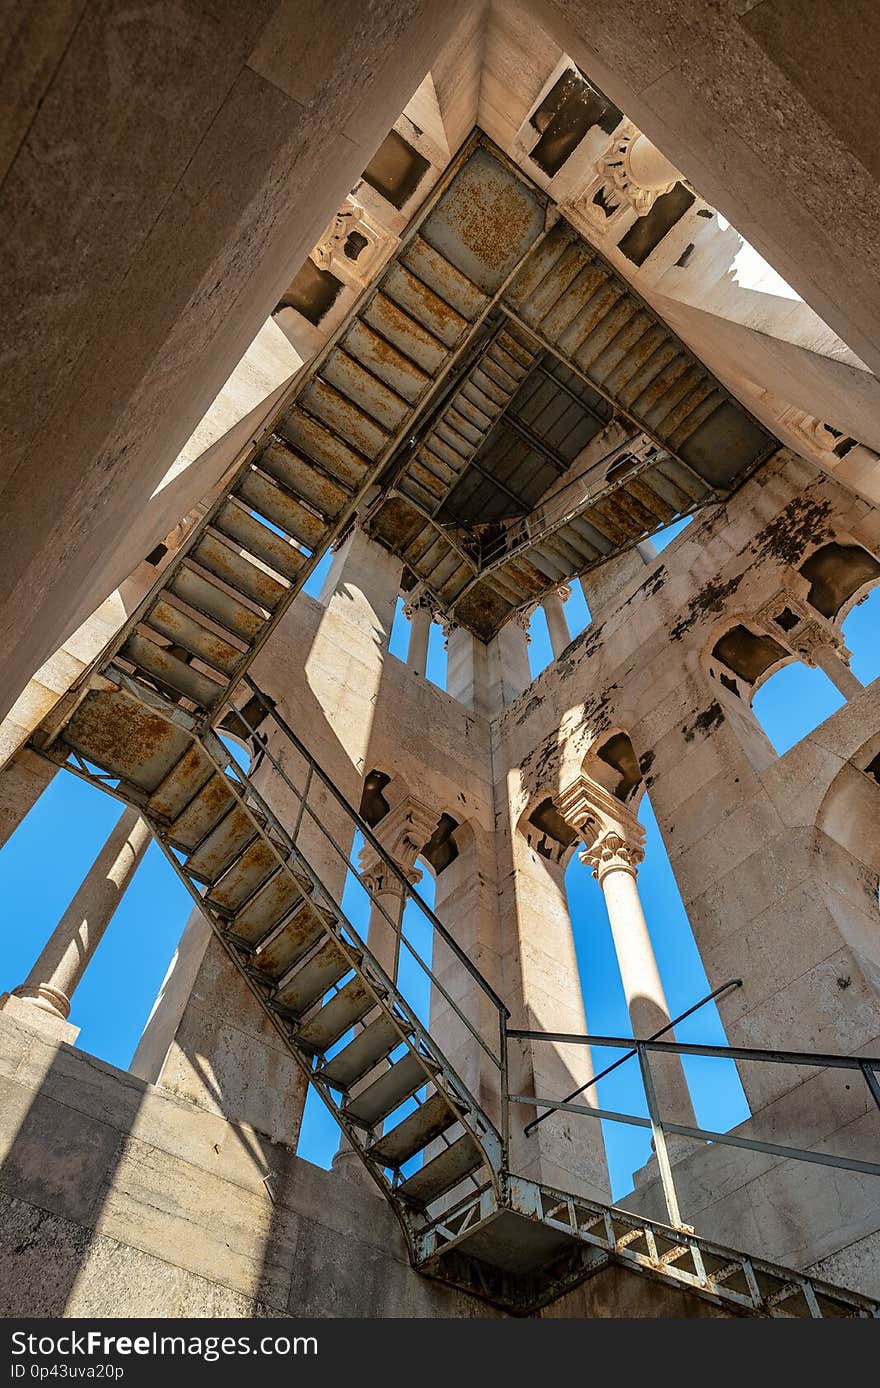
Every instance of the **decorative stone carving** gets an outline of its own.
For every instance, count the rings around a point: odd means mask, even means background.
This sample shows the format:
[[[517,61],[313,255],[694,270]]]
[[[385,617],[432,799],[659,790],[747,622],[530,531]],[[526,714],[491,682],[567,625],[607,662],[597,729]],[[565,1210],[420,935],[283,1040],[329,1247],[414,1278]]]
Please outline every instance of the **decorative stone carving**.
[[[661,152],[629,121],[620,127],[612,140],[595,164],[596,176],[584,189],[577,201],[577,210],[602,231],[611,231],[630,211],[641,217],[646,214],[660,195],[670,191],[681,178],[681,174]]]
[[[636,878],[638,867],[645,858],[644,850],[640,843],[626,838],[615,830],[609,829],[600,834],[591,846],[586,847],[579,855],[580,860],[593,868],[593,876],[601,883],[608,872],[618,870],[626,871]]]
[[[437,827],[439,814],[413,797],[408,797],[389,811],[373,831],[385,850],[397,865],[405,878],[412,886],[421,880],[422,872],[415,867],[416,859]],[[371,895],[389,892],[403,896],[403,886],[398,877],[368,844],[359,853],[359,867],[363,884]]]
[[[313,249],[310,257],[320,269],[332,271],[337,277],[365,286],[372,278],[379,262],[391,249],[396,238],[377,223],[350,194]]]

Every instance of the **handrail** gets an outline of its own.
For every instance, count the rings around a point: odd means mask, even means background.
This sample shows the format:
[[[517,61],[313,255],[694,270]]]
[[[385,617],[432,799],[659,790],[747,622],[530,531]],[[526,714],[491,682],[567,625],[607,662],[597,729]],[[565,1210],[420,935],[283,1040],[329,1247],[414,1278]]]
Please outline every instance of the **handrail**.
[[[685,1011],[674,1018],[652,1035],[650,1040],[657,1040],[708,1003],[727,991],[742,986],[742,979],[732,979],[715,989]],[[634,1045],[625,1055],[619,1058],[567,1096],[561,1102],[568,1104],[637,1054],[637,1049]],[[525,1126],[523,1133],[527,1136],[555,1111],[549,1109]]]
[[[298,751],[312,767],[320,780],[358,828],[365,840],[392,872],[404,890],[404,894],[415,900],[421,910],[456,957],[478,983],[497,1009],[506,1016],[510,1016],[510,1010],[469,958],[466,953],[405,876],[360,814],[349,802],[279,712],[273,701],[261,691],[249,675],[244,675],[244,682]],[[256,738],[261,741],[259,734],[250,728]],[[238,715],[242,717],[242,710],[233,708]]]
[[[674,1227],[683,1227],[666,1139],[669,1134],[756,1151],[772,1156],[880,1176],[880,1163],[809,1149],[799,1148],[667,1121],[661,1115],[649,1059],[649,1052],[684,1055],[697,1055],[762,1062],[860,1071],[876,1106],[880,1109],[879,1057],[868,1057],[669,1042],[654,1037],[641,1039],[508,1029],[508,1037],[572,1044],[596,1045],[627,1049],[628,1054],[614,1064],[620,1064],[634,1053],[638,1055],[649,1118],[537,1095],[510,1094],[509,1102],[548,1110],[525,1128],[526,1134],[550,1113],[561,1111],[650,1129],[669,1220]],[[591,1079],[579,1093],[596,1082]]]

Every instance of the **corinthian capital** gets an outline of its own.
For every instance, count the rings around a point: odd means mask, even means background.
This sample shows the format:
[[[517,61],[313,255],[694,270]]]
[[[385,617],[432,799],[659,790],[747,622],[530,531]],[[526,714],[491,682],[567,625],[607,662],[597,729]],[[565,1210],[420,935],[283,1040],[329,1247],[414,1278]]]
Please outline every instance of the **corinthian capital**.
[[[601,884],[605,876],[612,871],[625,871],[635,878],[639,866],[644,859],[644,850],[640,842],[632,838],[627,838],[617,831],[611,829],[604,832],[590,845],[585,848],[579,856],[581,861],[593,868],[593,874]]]

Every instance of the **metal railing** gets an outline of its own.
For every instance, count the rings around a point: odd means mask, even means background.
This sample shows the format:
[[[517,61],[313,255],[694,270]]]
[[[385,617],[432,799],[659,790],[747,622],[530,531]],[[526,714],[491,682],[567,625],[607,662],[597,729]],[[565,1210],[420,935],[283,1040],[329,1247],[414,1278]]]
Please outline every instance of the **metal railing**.
[[[701,1045],[659,1040],[659,1036],[643,1039],[508,1029],[508,1038],[623,1049],[628,1053],[581,1088],[580,1093],[633,1055],[638,1059],[649,1114],[648,1118],[545,1096],[510,1095],[510,1102],[548,1110],[527,1126],[526,1132],[553,1112],[562,1111],[643,1128],[650,1129],[669,1221],[676,1229],[683,1227],[666,1138],[670,1134],[760,1152],[771,1156],[837,1168],[880,1177],[880,1163],[746,1137],[732,1132],[720,1132],[665,1120],[660,1111],[649,1058],[651,1053],[711,1057],[751,1062],[784,1064],[819,1069],[839,1069],[860,1073],[871,1097],[880,1112],[880,1058],[714,1045]]]
[[[408,959],[429,984],[432,1008],[440,998],[448,1005],[460,1031],[444,1043],[474,1042],[497,1075],[497,1096],[503,1166],[506,1170],[509,1145],[508,1022],[509,1010],[461,945],[426,902],[359,811],[354,808],[275,706],[248,675],[243,680],[251,697],[244,708],[227,699],[228,727],[247,737],[256,755],[254,765],[246,775],[227,752],[227,771],[248,786],[259,771],[260,786],[255,786],[264,810],[271,813],[280,786],[283,797],[294,799],[293,818],[283,833],[315,867],[315,858],[336,866],[335,876],[344,886],[335,894],[322,886],[328,907],[344,918],[350,913],[342,899],[353,886],[362,890],[361,903],[378,912],[395,939],[398,959]],[[476,1017],[468,1015],[439,975],[435,952],[438,942],[461,965],[487,1009],[476,1008]],[[372,859],[377,859],[395,882],[400,907],[391,911],[370,881],[370,873],[356,861],[354,845],[358,834]],[[405,914],[411,904],[430,931],[430,960],[407,935]],[[456,1069],[443,1055],[427,1021],[423,1028],[437,1054],[451,1070]],[[297,767],[287,766],[279,753],[289,746],[296,754]],[[327,798],[338,810],[336,833]],[[288,817],[286,813],[276,821],[280,829]],[[224,733],[222,718],[214,731]],[[281,739],[272,738],[273,726]],[[470,1096],[476,1109],[482,1106]],[[317,870],[318,880],[326,874]]]

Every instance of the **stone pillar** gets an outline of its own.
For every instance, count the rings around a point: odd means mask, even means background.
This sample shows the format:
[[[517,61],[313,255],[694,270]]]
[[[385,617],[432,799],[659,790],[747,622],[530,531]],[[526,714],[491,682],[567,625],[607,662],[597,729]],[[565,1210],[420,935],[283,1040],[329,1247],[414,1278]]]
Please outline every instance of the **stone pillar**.
[[[643,861],[645,831],[633,814],[601,787],[581,776],[556,801],[561,813],[583,839],[586,846],[579,858],[591,867],[602,888],[634,1037],[648,1038],[670,1023],[670,1015],[637,886],[638,865]],[[681,1060],[678,1055],[654,1053],[649,1057],[662,1119],[695,1127],[696,1120]],[[675,1040],[672,1030],[662,1039]]]
[[[500,711],[503,707],[513,703],[532,681],[528,657],[530,609],[516,613],[508,620],[488,646],[489,697],[492,715]]]
[[[446,691],[474,713],[484,716],[490,715],[488,647],[465,628],[457,627],[449,635]]]
[[[571,635],[563,605],[571,593],[569,585],[563,585],[554,591],[546,595],[541,602],[547,621],[551,645],[555,659],[559,658],[571,642]]]
[[[861,682],[849,667],[842,649],[829,642],[829,644],[815,647],[812,652],[812,662],[825,673],[845,699],[849,699],[860,693],[864,687]]]
[[[52,1022],[67,1023],[72,997],[149,845],[152,834],[135,808],[127,807],[114,827],[54,931],[22,984],[14,990],[12,998],[24,1000],[31,1012],[46,1014]]]
[[[427,667],[428,649],[432,616],[430,608],[422,602],[405,604],[404,613],[411,625],[406,664],[420,675],[425,676]]]

